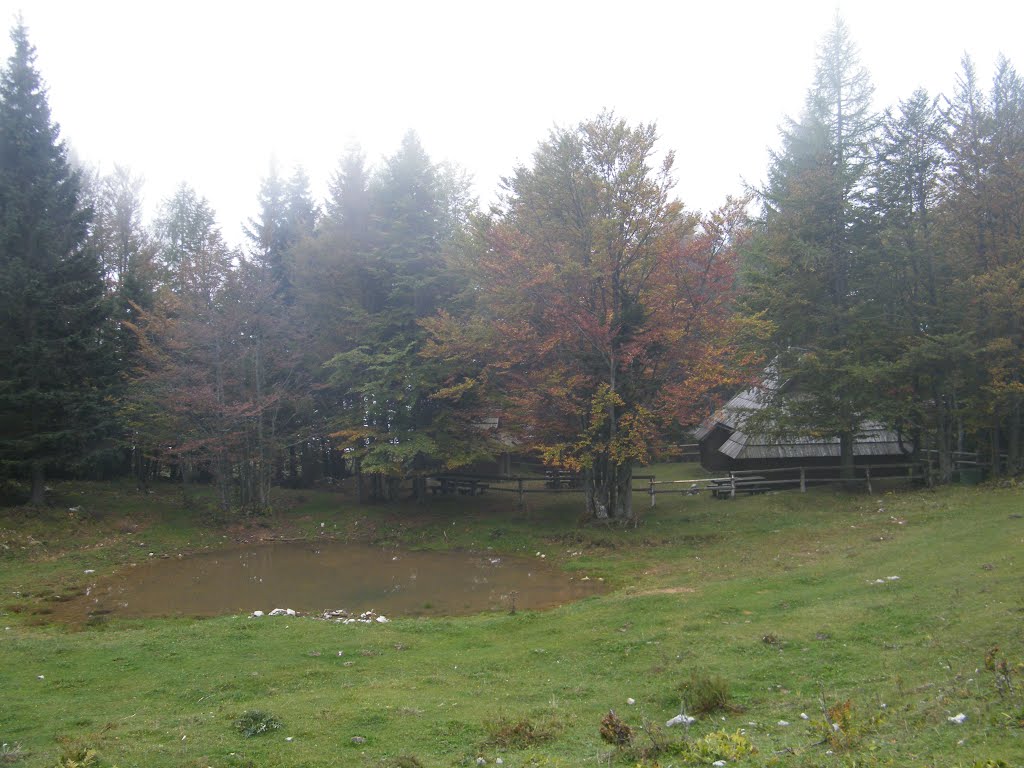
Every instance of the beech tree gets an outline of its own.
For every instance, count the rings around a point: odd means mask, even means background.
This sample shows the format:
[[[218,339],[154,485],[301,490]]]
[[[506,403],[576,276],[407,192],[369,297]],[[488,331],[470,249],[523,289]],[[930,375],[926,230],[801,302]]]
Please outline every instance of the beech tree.
[[[648,459],[648,449],[667,420],[706,413],[714,389],[729,384],[733,351],[726,342],[741,203],[702,221],[671,197],[673,155],[668,152],[658,167],[652,167],[656,138],[654,125],[631,126],[609,112],[573,128],[553,131],[534,153],[532,165],[518,168],[506,182],[502,210],[482,223],[470,281],[475,307],[467,318],[444,313],[424,323],[433,336],[427,355],[451,364],[452,373],[439,397],[503,413],[504,428],[551,463],[579,470],[583,473],[587,514],[596,519],[631,520],[632,466]]]
[[[133,426],[146,445],[165,454],[177,464],[180,477],[184,482],[195,476],[211,477],[215,482],[220,507],[225,513],[231,508],[233,463],[244,432],[244,405],[239,402],[234,361],[241,329],[231,298],[237,276],[231,271],[232,252],[225,246],[210,204],[185,183],[163,205],[157,224],[158,254],[167,273],[167,282],[150,311],[144,311],[134,324],[144,359],[128,402]]]
[[[43,504],[47,468],[82,459],[110,416],[106,392],[114,372],[108,344],[103,343],[108,326],[101,267],[94,254],[84,247],[92,212],[83,206],[80,174],[71,168],[57,125],[52,122],[45,88],[35,67],[35,51],[20,21],[10,33],[15,48],[0,76],[0,361],[0,461],[31,474],[31,503]]]

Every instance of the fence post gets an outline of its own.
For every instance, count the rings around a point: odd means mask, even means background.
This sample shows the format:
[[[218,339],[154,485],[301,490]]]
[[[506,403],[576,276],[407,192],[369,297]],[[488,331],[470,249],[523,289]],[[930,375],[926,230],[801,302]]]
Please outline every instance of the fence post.
[[[649,480],[650,507],[653,508],[655,507],[656,496],[655,483],[655,477],[651,476]]]
[[[801,466],[800,469],[800,489],[801,493],[806,493],[806,486],[805,467]]]
[[[522,512],[524,508],[524,500],[523,479],[521,478],[517,478],[518,494],[519,507],[519,511]]]
[[[866,480],[867,488],[869,495],[873,495],[873,491],[871,483],[870,469],[870,465],[865,465],[866,475]]]
[[[730,471],[730,498],[733,499],[735,498],[736,488],[736,484],[735,475]]]

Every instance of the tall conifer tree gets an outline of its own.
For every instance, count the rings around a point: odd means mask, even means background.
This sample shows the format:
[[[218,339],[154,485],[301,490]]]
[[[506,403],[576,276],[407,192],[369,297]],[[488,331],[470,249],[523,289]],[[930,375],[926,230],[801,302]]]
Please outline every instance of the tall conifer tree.
[[[879,351],[872,348],[865,326],[872,323],[863,288],[865,260],[870,258],[871,228],[868,222],[867,183],[877,119],[870,109],[872,86],[842,19],[837,17],[834,28],[824,40],[803,115],[783,128],[783,148],[773,156],[767,187],[759,192],[764,211],[759,233],[749,253],[747,277],[749,306],[776,323],[777,372],[782,381],[799,381],[799,399],[790,397],[788,388],[778,388],[772,404],[761,416],[772,423],[757,426],[838,438],[844,475],[852,478],[854,441],[860,424],[870,415],[877,396],[873,365]]]
[[[10,33],[15,49],[0,76],[0,456],[5,464],[29,471],[32,482],[31,502],[43,503],[46,471],[73,457],[80,457],[105,419],[104,393],[110,371],[106,345],[102,343],[107,321],[101,267],[95,255],[84,247],[91,213],[81,205],[81,176],[69,166],[66,147],[59,137],[59,127],[52,121],[46,91],[35,65],[35,49],[29,42],[25,26],[19,21]]]

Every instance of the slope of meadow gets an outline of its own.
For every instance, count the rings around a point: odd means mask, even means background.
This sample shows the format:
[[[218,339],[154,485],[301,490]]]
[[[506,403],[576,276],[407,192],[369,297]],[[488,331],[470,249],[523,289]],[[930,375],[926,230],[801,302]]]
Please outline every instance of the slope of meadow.
[[[1018,488],[952,488],[867,494],[783,492],[731,501],[663,495],[653,510],[641,495],[642,525],[626,530],[579,525],[573,496],[533,496],[521,512],[510,495],[437,499],[427,507],[357,507],[339,493],[283,493],[274,517],[243,525],[213,519],[174,488],[143,495],[127,487],[69,484],[57,487],[56,505],[42,512],[12,507],[0,512],[0,738],[5,744],[0,763],[16,765],[179,766],[444,766],[502,762],[506,766],[709,765],[718,758],[743,766],[944,766],[1021,765],[1024,754],[1024,563],[1024,493]],[[465,548],[545,556],[579,577],[605,578],[610,593],[546,612],[394,620],[386,625],[338,625],[302,617],[120,620],[66,626],[52,620],[54,605],[86,588],[86,569],[108,569],[139,560],[141,550],[177,554],[232,540],[323,535],[425,548]],[[247,739],[233,723],[253,708],[274,716],[282,727]],[[616,747],[601,738],[601,722],[611,709],[632,731],[632,742]],[[697,719],[688,729],[664,727],[682,708]],[[688,471],[677,466],[655,467],[659,478]]]

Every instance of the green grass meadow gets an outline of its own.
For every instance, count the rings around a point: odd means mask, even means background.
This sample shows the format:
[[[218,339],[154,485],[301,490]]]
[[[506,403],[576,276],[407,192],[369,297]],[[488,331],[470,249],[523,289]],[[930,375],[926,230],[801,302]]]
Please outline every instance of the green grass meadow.
[[[739,766],[1022,766],[1024,754],[1024,493],[1020,487],[953,487],[930,491],[897,488],[873,495],[818,489],[720,501],[703,496],[659,495],[654,508],[637,492],[640,525],[627,529],[579,524],[579,496],[532,494],[521,511],[513,493],[435,499],[428,505],[357,506],[342,492],[280,492],[275,516],[244,524],[214,519],[197,500],[170,486],[144,494],[127,485],[61,484],[50,509],[0,509],[0,741],[0,766],[446,766],[486,764],[512,766],[710,766],[717,758]],[[315,537],[323,533],[341,539],[535,556],[538,551],[577,577],[604,578],[609,593],[546,612],[491,613],[459,618],[400,618],[378,625],[340,625],[302,617],[110,620],[69,627],[53,619],[54,605],[86,588],[85,570],[127,567],[152,553],[174,556],[232,541],[274,536]],[[233,724],[248,709],[272,714],[282,727],[247,738]],[[617,746],[602,739],[599,728],[610,709],[632,729],[632,742]],[[700,681],[726,696],[725,707],[701,712]],[[651,469],[661,479],[684,478],[694,467],[662,464]],[[688,728],[664,728],[683,706],[697,718]],[[724,733],[754,751],[728,750]]]

